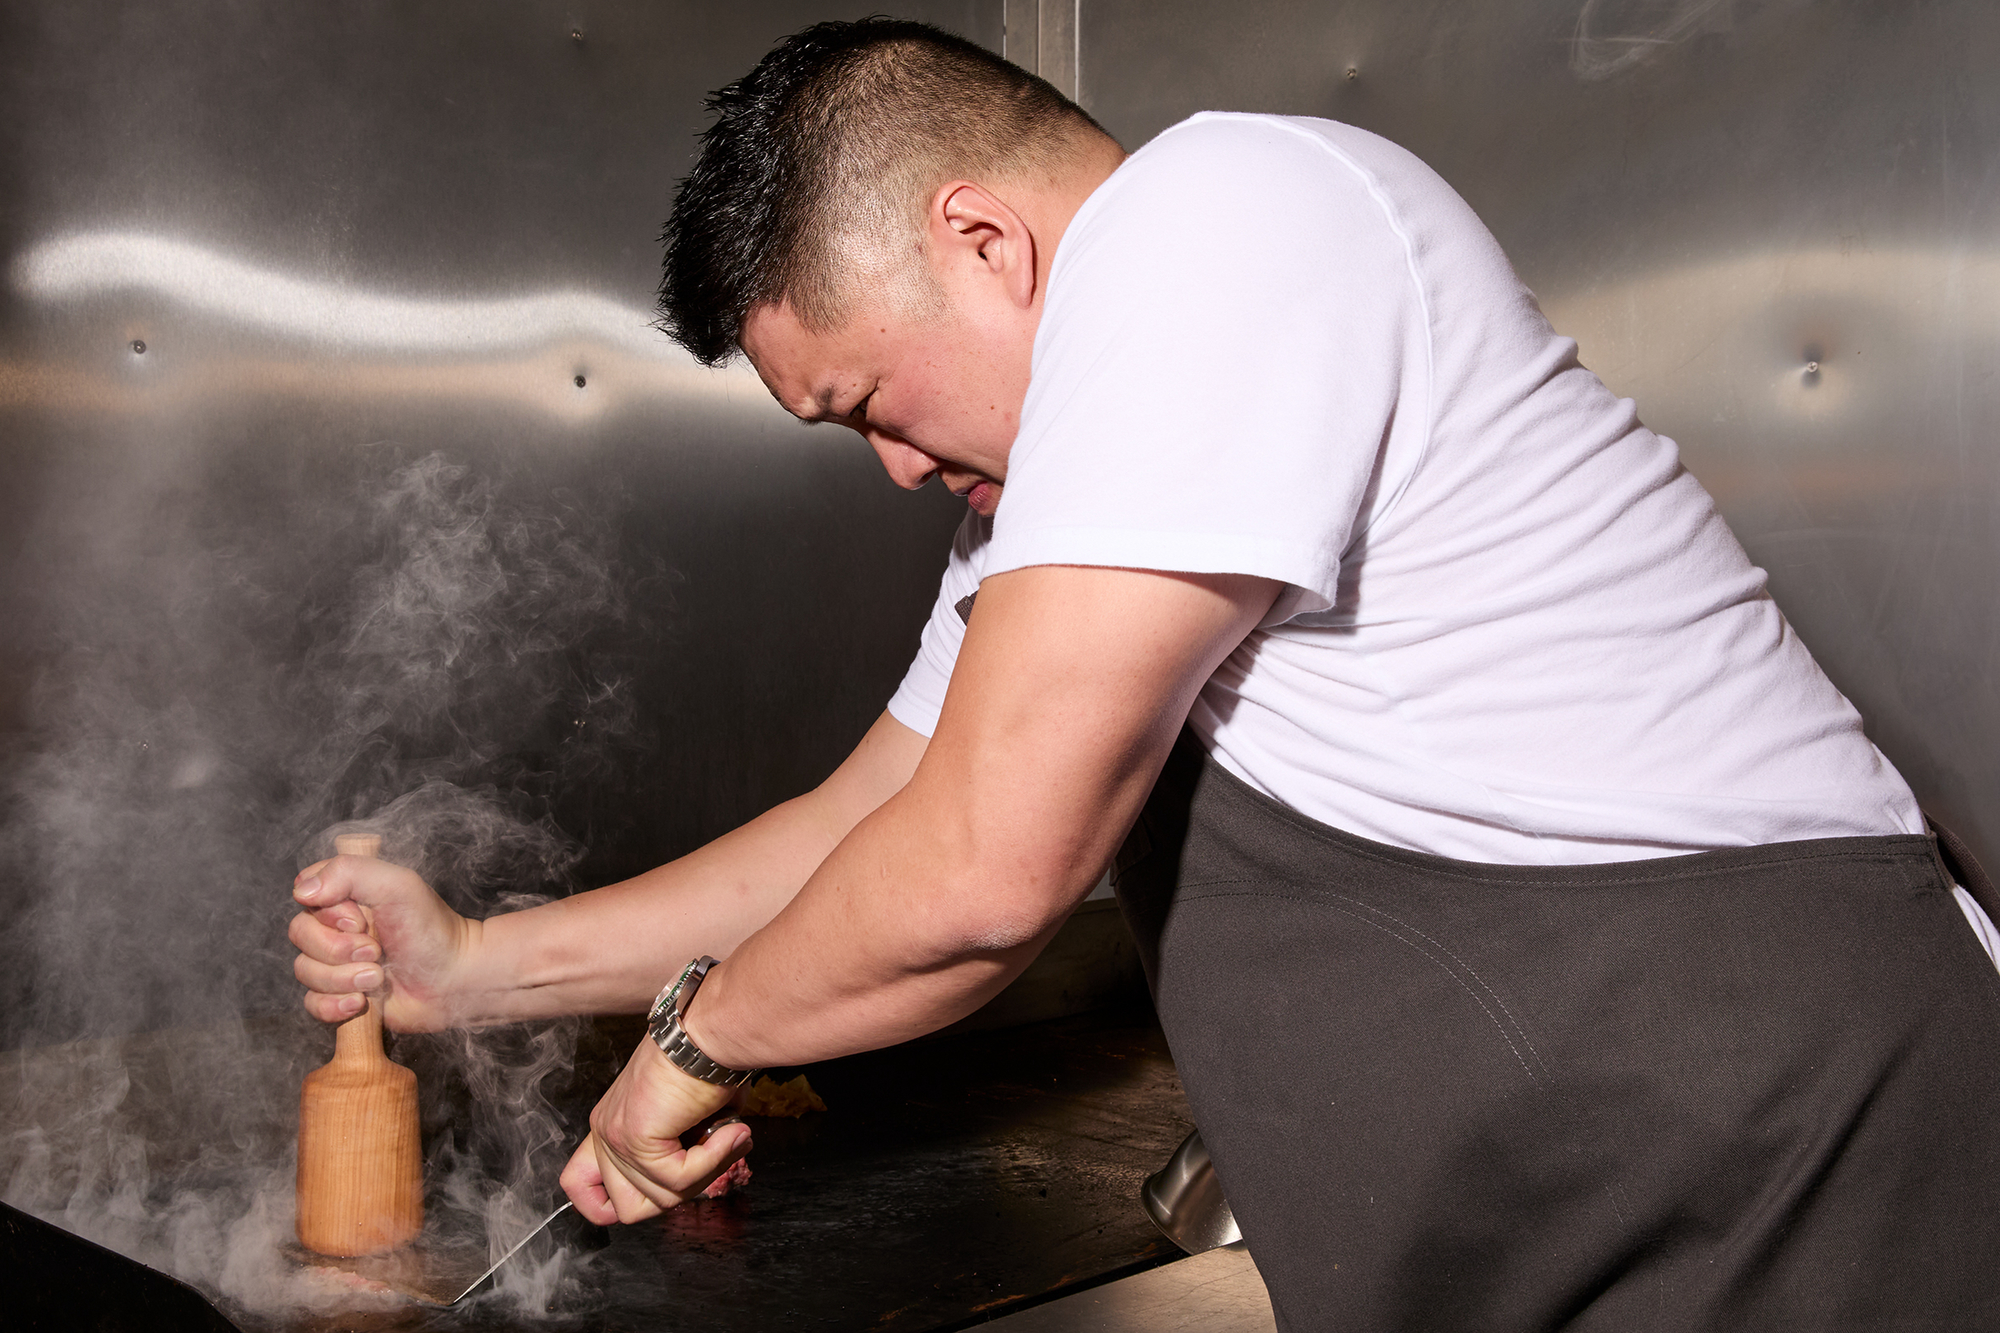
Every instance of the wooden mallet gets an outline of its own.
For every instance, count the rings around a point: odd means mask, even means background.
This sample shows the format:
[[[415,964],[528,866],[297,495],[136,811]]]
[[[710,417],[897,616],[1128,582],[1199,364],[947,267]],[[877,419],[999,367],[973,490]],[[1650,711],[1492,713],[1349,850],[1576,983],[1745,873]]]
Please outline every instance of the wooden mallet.
[[[371,999],[362,1013],[338,1026],[334,1059],[307,1075],[301,1087],[296,1201],[298,1239],[307,1249],[326,1255],[350,1257],[390,1250],[414,1239],[423,1226],[423,1195],[416,1079],[412,1071],[389,1060],[383,1049],[380,1004]],[[338,855],[373,857],[379,855],[380,839],[372,835],[341,835],[334,840]],[[361,907],[364,926],[372,930],[372,915]]]

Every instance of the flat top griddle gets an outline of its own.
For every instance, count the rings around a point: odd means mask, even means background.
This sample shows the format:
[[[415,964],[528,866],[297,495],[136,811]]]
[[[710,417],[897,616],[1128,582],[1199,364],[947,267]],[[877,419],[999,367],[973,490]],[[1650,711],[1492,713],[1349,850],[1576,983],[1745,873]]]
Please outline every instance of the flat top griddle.
[[[526,1316],[483,1294],[451,1309],[406,1308],[273,1322],[226,1310],[243,1329],[307,1333],[578,1328],[729,1333],[783,1329],[899,1333],[967,1327],[1048,1297],[1157,1265],[1180,1254],[1154,1230],[1137,1201],[1139,1186],[1190,1129],[1189,1115],[1161,1034],[1148,1011],[1121,1008],[1004,1031],[961,1035],[826,1063],[807,1071],[831,1109],[796,1121],[759,1119],[749,1188],[725,1199],[691,1203],[651,1223],[591,1231],[598,1247],[579,1263],[578,1282],[547,1319]]]

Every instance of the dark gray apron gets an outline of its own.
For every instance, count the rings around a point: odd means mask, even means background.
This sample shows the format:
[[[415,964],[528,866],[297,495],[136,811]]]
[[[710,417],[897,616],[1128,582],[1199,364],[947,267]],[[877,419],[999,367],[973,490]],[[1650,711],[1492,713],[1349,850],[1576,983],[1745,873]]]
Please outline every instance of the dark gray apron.
[[[1324,826],[1254,791],[1211,761],[1185,732],[1120,856],[1115,881],[1201,1132],[1285,1330],[1513,1333],[1517,1330],[2000,1330],[2000,980],[1951,897],[1933,838],[1921,836],[1814,840],[1636,862],[1562,867],[1485,866],[1396,849]]]

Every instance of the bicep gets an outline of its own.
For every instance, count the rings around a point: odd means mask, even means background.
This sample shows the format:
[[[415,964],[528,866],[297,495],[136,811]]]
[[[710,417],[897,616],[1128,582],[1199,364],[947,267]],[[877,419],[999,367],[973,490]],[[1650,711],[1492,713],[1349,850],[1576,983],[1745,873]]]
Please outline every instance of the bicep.
[[[935,733],[910,788],[996,878],[1056,904],[1087,891],[1146,798],[1197,693],[1213,671],[1257,624],[1283,585],[1249,575],[1200,575],[1089,567],[1038,566],[996,575],[983,583]]]

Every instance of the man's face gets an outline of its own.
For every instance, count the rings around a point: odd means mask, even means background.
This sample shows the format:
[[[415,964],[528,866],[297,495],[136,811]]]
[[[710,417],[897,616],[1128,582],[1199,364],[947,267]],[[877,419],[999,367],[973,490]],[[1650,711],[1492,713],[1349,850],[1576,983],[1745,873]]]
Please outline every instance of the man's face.
[[[815,333],[805,327],[787,304],[759,306],[746,318],[740,341],[744,351],[779,404],[804,420],[836,422],[860,433],[875,450],[889,476],[899,485],[914,490],[934,475],[981,514],[992,516],[998,506],[1028,381],[1038,304],[1032,311],[994,296],[987,286],[947,283],[945,309],[929,317],[901,313],[890,302],[870,302],[854,310],[843,329]]]

